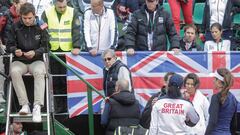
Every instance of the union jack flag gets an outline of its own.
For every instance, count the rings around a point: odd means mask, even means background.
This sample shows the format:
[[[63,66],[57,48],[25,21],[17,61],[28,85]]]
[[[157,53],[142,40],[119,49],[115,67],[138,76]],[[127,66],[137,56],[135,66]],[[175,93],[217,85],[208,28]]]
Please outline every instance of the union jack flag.
[[[163,76],[168,72],[175,72],[181,74],[183,77],[187,74],[192,72],[197,74],[200,78],[201,83],[199,88],[206,96],[210,97],[214,93],[213,82],[213,78],[209,74],[214,72],[217,68],[224,67],[228,68],[232,72],[235,79],[234,84],[231,90],[234,95],[240,100],[240,54],[236,52],[214,52],[210,53],[204,52],[184,52],[180,54],[173,54],[173,52],[163,52],[157,51],[155,52],[138,52],[133,56],[127,56],[125,52],[117,52],[117,56],[121,59],[123,63],[127,64],[132,73],[133,83],[135,94],[140,103],[142,108],[144,107],[150,97],[155,93],[159,91],[163,85]],[[86,53],[82,53],[78,56],[74,56],[70,54],[67,54],[66,57],[67,64],[71,66],[75,70],[85,79],[89,82],[98,90],[103,93],[102,81],[104,64],[101,59],[100,55],[93,57]],[[87,86],[69,71],[67,72],[68,98],[68,103],[69,117],[73,117],[82,114],[88,114],[87,99]],[[100,113],[102,98],[97,93],[93,92],[93,109],[95,113]]]

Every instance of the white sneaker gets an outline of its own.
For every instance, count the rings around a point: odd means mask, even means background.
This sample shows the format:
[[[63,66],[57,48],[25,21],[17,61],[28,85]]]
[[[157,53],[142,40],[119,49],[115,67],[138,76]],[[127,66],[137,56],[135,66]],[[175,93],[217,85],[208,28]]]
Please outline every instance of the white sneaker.
[[[31,113],[29,106],[29,105],[26,104],[25,106],[24,104],[19,112],[19,115],[26,115]]]
[[[33,116],[32,120],[34,121],[32,122],[39,123],[42,121],[41,114],[41,106],[37,104],[35,106],[34,104],[33,113],[32,111]]]

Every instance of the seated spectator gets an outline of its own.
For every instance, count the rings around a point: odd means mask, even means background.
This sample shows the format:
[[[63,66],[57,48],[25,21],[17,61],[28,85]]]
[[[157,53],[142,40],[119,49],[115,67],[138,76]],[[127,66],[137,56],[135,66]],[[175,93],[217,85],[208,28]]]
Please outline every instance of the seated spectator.
[[[140,125],[145,128],[148,129],[149,129],[150,125],[151,118],[151,114],[153,105],[157,102],[159,98],[165,96],[167,92],[167,90],[168,82],[171,76],[175,74],[176,73],[170,72],[168,72],[164,77],[164,84],[161,89],[161,91],[153,95],[148,101],[142,113],[141,119],[140,121]]]
[[[153,107],[153,109],[151,115],[151,119],[150,130],[149,135],[161,135],[166,134],[170,135],[183,134],[183,135],[188,134],[188,130],[186,129],[187,125],[192,127],[196,125],[199,120],[199,117],[197,113],[192,104],[181,97],[182,96],[180,90],[182,87],[183,83],[183,79],[180,75],[176,74],[175,74],[173,75],[172,75],[169,81],[168,86],[167,95],[161,98],[157,101]]]
[[[231,41],[230,40],[226,40],[222,38],[222,34],[223,30],[221,24],[217,23],[213,23],[215,24],[212,24],[211,28],[211,32],[213,39],[214,40],[207,41],[205,42],[204,47],[204,51],[230,51],[231,43]]]
[[[133,13],[127,27],[126,31],[125,40],[125,44],[127,51],[128,55],[132,55],[137,51],[167,51],[168,49],[167,42],[169,38],[170,44],[170,50],[177,52],[179,51],[179,38],[177,34],[172,20],[168,12],[163,10],[163,8],[158,4],[158,0],[145,0],[146,5],[142,6],[141,9],[138,10]]]
[[[9,129],[10,135],[22,135],[23,132],[22,131],[23,126],[21,122],[13,122],[10,126],[10,131]]]
[[[208,113],[209,105],[210,105],[208,100],[206,96],[201,93],[198,89],[200,85],[200,81],[197,75],[193,73],[189,73],[184,79],[184,86],[186,89],[186,91],[184,93],[184,98],[192,103],[198,114],[200,119],[196,126],[192,127],[188,127],[188,133],[192,135],[204,135],[208,122],[209,115]]]
[[[117,44],[117,39],[118,35],[116,22],[115,15],[112,9],[106,8],[104,4],[103,0],[91,0],[91,9],[87,10],[84,14],[84,35],[87,48],[90,54],[94,56],[99,52],[101,53],[102,52],[107,49],[112,48],[110,49],[115,49]]]
[[[139,124],[140,116],[140,112],[139,103],[136,99],[133,93],[128,90],[129,86],[128,87],[129,84],[127,80],[121,79],[123,80],[118,80],[116,83],[116,92],[109,96],[109,100],[107,101],[109,105],[109,106],[104,108],[103,116],[107,117],[108,118],[107,121],[103,122],[106,124],[107,122],[106,135],[113,135],[115,130],[118,126],[136,126]]]
[[[239,4],[239,1],[237,0],[206,0],[205,2],[205,6],[204,10],[203,19],[201,30],[205,35],[206,41],[214,39],[213,38],[211,34],[211,30],[210,27],[215,23],[219,23],[222,27],[224,31],[223,32],[223,38],[226,39],[231,40],[232,43],[233,41],[232,37],[233,37],[232,25],[233,15],[237,13],[238,12],[240,12],[239,7],[237,9],[237,4]]]
[[[197,29],[195,25],[193,24],[188,24],[190,25],[186,25],[184,28],[184,36],[180,41],[180,49],[183,51],[203,51],[202,47],[196,43],[196,33]]]
[[[10,73],[15,91],[18,98],[19,103],[22,107],[18,114],[25,115],[31,113],[29,106],[29,103],[25,86],[23,80],[22,76],[28,72],[32,74],[34,78],[34,98],[33,119],[32,117],[33,122],[41,122],[41,108],[44,104],[45,82],[45,76],[46,72],[45,65],[43,61],[43,53],[46,52],[46,48],[48,43],[48,34],[46,30],[41,29],[38,24],[38,20],[35,16],[35,9],[33,5],[29,3],[26,3],[21,6],[20,10],[21,20],[13,25],[12,28],[11,33],[9,37],[8,44],[8,51],[14,54],[13,61],[10,68]]]
[[[22,5],[27,2],[25,1],[27,0],[13,0],[13,3],[11,7],[6,11],[5,11],[3,15],[6,17],[6,23],[4,25],[0,34],[0,38],[2,39],[2,43],[5,45],[7,44],[8,36],[10,33],[12,25],[20,20],[20,15],[19,11],[21,6]]]

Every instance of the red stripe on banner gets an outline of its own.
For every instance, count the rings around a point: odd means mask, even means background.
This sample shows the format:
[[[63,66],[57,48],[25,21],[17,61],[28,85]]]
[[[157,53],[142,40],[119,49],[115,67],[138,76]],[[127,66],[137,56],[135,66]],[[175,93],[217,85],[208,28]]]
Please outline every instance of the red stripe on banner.
[[[176,62],[177,64],[178,65],[188,70],[190,72],[197,73],[199,72],[195,69],[191,67],[191,66],[184,62],[180,59],[169,53],[167,53],[167,57],[172,60]]]
[[[144,93],[138,93],[138,95],[139,95],[147,101],[150,99],[150,96]]]
[[[221,68],[226,68],[226,53],[222,51],[220,52],[212,52],[212,71],[214,72],[216,69]]]
[[[136,72],[137,71],[146,65],[151,62],[155,59],[156,59],[165,53],[161,51],[162,52],[158,52],[151,56],[150,56],[143,61],[139,64],[133,68],[132,67],[131,72]]]
[[[88,104],[85,105],[78,109],[73,113],[72,114],[71,116],[70,114],[70,118],[71,118],[78,115],[83,112],[86,111],[84,110],[88,108]],[[101,98],[103,97],[99,96],[97,97],[92,101],[93,105],[98,101],[102,99]]]
[[[67,83],[67,90],[69,93],[80,92],[86,92],[87,88],[87,85],[80,80],[68,80]],[[103,86],[103,82],[102,78],[97,78],[99,79],[85,79],[98,90],[102,90],[103,89],[102,84]]]
[[[232,73],[239,73],[240,71],[240,66],[239,66],[233,70],[232,69]]]
[[[97,73],[91,70],[87,67],[84,67],[88,65],[83,66],[85,65],[79,64],[81,63],[76,61],[70,57],[66,55],[66,60],[67,62],[72,64],[74,66],[82,70],[88,74],[95,74]]]
[[[163,85],[163,78],[161,77],[134,77],[133,80],[133,84],[134,88],[138,89],[142,88],[143,89],[160,89]]]

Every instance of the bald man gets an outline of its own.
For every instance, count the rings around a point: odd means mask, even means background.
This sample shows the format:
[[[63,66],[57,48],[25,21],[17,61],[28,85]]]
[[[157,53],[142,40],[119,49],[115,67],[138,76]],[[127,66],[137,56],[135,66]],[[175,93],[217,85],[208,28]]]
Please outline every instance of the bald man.
[[[110,49],[115,49],[117,44],[117,39],[118,35],[117,32],[117,28],[115,16],[113,10],[108,8],[104,6],[103,0],[91,0],[91,8],[87,10],[84,14],[84,34],[85,40],[89,53],[93,56],[97,55],[97,53],[100,53],[107,49],[112,48]]]

